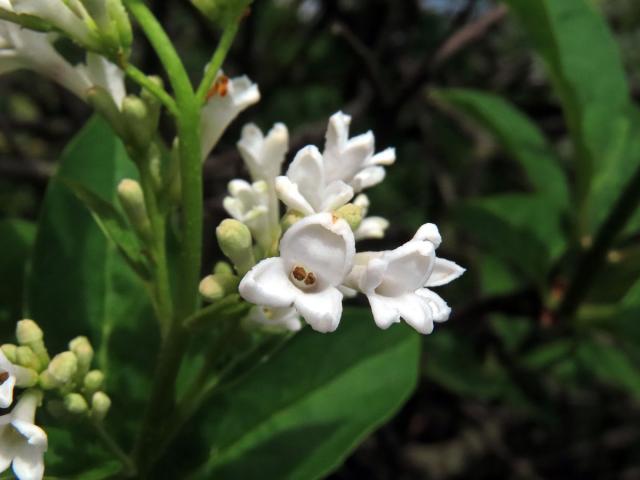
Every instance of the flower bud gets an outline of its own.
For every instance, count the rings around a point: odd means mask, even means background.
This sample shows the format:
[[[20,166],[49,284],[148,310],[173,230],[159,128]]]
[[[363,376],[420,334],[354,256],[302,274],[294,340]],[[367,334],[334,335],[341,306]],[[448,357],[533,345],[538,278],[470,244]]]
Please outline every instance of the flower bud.
[[[139,97],[133,95],[129,95],[124,98],[122,105],[122,114],[128,133],[128,139],[135,148],[142,149],[147,149],[155,132],[155,126],[149,125],[149,111],[146,103]]]
[[[305,216],[301,213],[293,210],[288,210],[281,220],[281,225],[283,233],[294,224]]]
[[[359,227],[362,220],[362,207],[354,204],[352,202],[341,207],[334,212],[336,216],[345,220],[349,225],[353,232]]]
[[[103,391],[99,391],[93,394],[91,404],[91,413],[96,419],[100,420],[104,419],[108,412],[111,406],[111,400]]]
[[[88,372],[84,379],[83,384],[85,389],[91,392],[94,392],[101,388],[104,382],[104,374],[99,370],[93,370]]]
[[[38,383],[39,375],[37,371],[30,369],[24,370],[23,375],[16,378],[16,386],[20,388],[29,388],[34,386]]]
[[[214,275],[209,275],[202,279],[199,286],[200,293],[206,300],[214,301],[219,299],[230,293],[236,292],[239,284],[239,279],[236,275],[222,274],[212,274]]]
[[[51,361],[47,370],[59,385],[63,385],[71,381],[77,372],[78,368],[78,360],[73,352],[67,351],[55,356]]]
[[[17,349],[17,346],[13,344],[4,344],[0,347],[2,351],[8,360],[8,361],[12,363],[16,363],[17,361],[16,353]]]
[[[224,219],[216,229],[216,234],[219,246],[224,254],[231,260],[239,274],[243,275],[255,265],[255,261],[252,248],[252,237],[250,231],[246,225],[234,219]]]
[[[162,105],[159,99],[155,95],[145,88],[143,88],[140,94],[140,97],[147,107],[148,115],[146,121],[151,128],[151,132],[156,132],[160,117]],[[148,79],[160,88],[164,87],[161,77],[155,76],[149,76]]]
[[[42,367],[41,363],[37,356],[32,349],[26,346],[19,346],[16,350],[16,363],[19,365],[32,370],[39,371]]]
[[[116,30],[120,47],[126,52],[130,51],[133,41],[133,36],[131,24],[127,13],[121,1],[122,0],[106,0],[106,6],[109,17]]]
[[[77,415],[85,414],[88,410],[88,406],[87,402],[83,396],[77,393],[70,393],[64,396],[64,406],[67,411],[72,414]]]
[[[61,386],[61,382],[58,381],[48,370],[44,370],[44,371],[40,373],[38,380],[39,386],[44,390],[52,390],[60,386]]]
[[[137,181],[130,179],[124,179],[119,184],[117,188],[118,197],[121,204],[130,223],[142,240],[149,242],[152,237],[152,233],[150,220],[148,216],[145,203],[144,194],[140,185]]]
[[[16,336],[19,344],[24,345],[28,345],[35,342],[43,340],[43,333],[39,326],[32,320],[28,319],[24,319],[17,322],[16,332]]]
[[[69,343],[69,350],[74,353],[78,362],[78,370],[81,372],[87,372],[89,369],[94,356],[94,351],[92,345],[86,337],[82,336],[78,336]]]
[[[213,271],[214,274],[219,274],[234,275],[234,272],[232,267],[226,262],[222,261],[218,261],[215,265]]]

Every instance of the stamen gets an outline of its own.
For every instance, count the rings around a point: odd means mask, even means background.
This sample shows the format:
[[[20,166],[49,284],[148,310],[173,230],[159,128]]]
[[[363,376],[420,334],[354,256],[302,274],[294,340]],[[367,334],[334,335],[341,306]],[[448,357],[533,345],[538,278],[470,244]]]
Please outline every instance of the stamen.
[[[10,376],[8,372],[4,371],[2,372],[0,372],[0,385],[4,384],[9,378]]]
[[[212,86],[209,90],[206,96],[207,100],[216,95],[221,97],[225,97],[228,93],[229,87],[229,83],[230,79],[225,75],[221,75],[216,80]]]
[[[309,272],[304,280],[304,284],[310,286],[314,285],[316,282],[316,278],[313,272]]]
[[[302,267],[300,266],[296,266],[292,271],[292,275],[296,281],[304,281],[307,274],[306,270]]]

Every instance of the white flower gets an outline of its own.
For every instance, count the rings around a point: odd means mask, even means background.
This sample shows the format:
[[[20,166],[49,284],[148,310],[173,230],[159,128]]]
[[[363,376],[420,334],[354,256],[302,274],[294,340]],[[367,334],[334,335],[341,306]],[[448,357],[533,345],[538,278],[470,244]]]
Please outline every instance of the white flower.
[[[224,208],[232,217],[246,225],[250,230],[254,239],[267,251],[271,248],[279,235],[279,228],[276,224],[274,231],[269,214],[269,196],[267,184],[263,181],[259,181],[252,184],[240,179],[234,179],[229,183],[228,188],[230,195],[224,198],[223,203]]]
[[[30,15],[44,20],[60,30],[66,33],[81,44],[89,46],[94,44],[94,36],[88,25],[93,21],[85,8],[79,0],[8,0],[16,13]]]
[[[443,285],[459,277],[465,270],[453,262],[435,257],[435,250],[440,241],[440,237],[434,224],[427,224],[420,228],[413,239],[400,247],[390,251],[360,253],[355,256],[354,267],[347,280],[346,285],[364,293],[368,298],[376,324],[381,328],[385,329],[402,318],[420,333],[427,334],[433,330],[433,322],[442,322],[447,320],[451,310],[443,299],[427,288]]]
[[[282,329],[294,332],[299,331],[302,327],[300,316],[295,308],[291,307],[280,307],[272,308],[255,306],[250,312],[248,316],[248,320],[255,323],[270,329]]]
[[[381,182],[384,178],[385,172],[383,165],[391,165],[395,160],[395,152],[394,148],[388,148],[375,155],[374,137],[371,131],[365,133],[349,139],[349,126],[352,118],[340,111],[331,116],[327,130],[325,146],[323,157],[327,183],[340,180],[350,185],[356,193]]]
[[[260,262],[247,273],[240,283],[239,292],[244,299],[257,305],[272,307],[289,307],[293,305],[298,312],[313,329],[322,332],[334,331],[338,326],[342,312],[342,294],[337,287],[342,284],[351,267],[355,251],[355,242],[350,228],[346,222],[328,213],[320,213],[302,219],[289,228],[283,236],[280,245],[280,257],[268,258]]]
[[[18,480],[42,480],[44,472],[44,463],[43,456],[48,446],[47,435],[42,429],[34,424],[35,414],[36,409],[41,400],[41,394],[36,391],[28,391],[23,394],[14,408],[9,414],[0,417],[0,472],[7,470],[11,465]]]
[[[240,141],[238,141],[237,146],[253,181],[264,180],[270,186],[272,186],[276,177],[280,175],[283,162],[288,149],[288,143],[289,139],[287,127],[281,123],[276,123],[265,137],[261,131],[255,124],[248,124],[243,127]]]
[[[203,159],[207,157],[233,119],[242,111],[260,100],[260,94],[257,86],[246,76],[230,79],[220,72],[212,88],[210,96],[201,113],[201,130],[202,140],[201,149]]]
[[[24,386],[30,382],[33,376],[29,370],[23,367],[10,363],[0,348],[0,408],[8,408],[13,401],[13,392],[15,385]]]
[[[86,100],[88,92],[92,86],[101,86],[110,93],[116,104],[119,108],[125,95],[124,82],[124,72],[118,67],[101,56],[93,53],[88,53],[86,64],[81,64],[74,67],[56,51],[52,43],[53,35],[28,30],[8,21],[0,20],[0,74],[20,69],[26,69],[31,70],[51,79],[69,90],[80,98]]]
[[[364,194],[360,194],[355,198],[353,202],[356,206],[360,206],[362,210],[362,215],[363,219],[354,233],[355,240],[374,239],[378,239],[383,238],[386,230],[389,226],[389,222],[385,218],[377,216],[366,217],[370,203],[368,197]]]
[[[289,167],[286,176],[280,176],[276,178],[276,190],[280,199],[290,208],[307,215],[319,212],[330,212],[347,203],[353,196],[353,189],[343,181],[337,180],[330,182],[326,181],[322,155],[315,146],[307,146],[300,150]]]

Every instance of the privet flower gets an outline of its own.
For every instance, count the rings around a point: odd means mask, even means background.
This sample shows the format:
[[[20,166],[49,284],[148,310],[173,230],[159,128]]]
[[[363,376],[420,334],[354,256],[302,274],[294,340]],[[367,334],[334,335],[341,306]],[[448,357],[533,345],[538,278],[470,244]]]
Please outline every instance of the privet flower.
[[[237,144],[238,149],[253,181],[263,180],[269,185],[273,185],[275,179],[280,173],[288,148],[288,144],[289,140],[288,131],[285,125],[281,123],[276,123],[269,131],[266,136],[262,132],[255,124],[248,124],[243,127],[240,139]]]
[[[44,472],[44,463],[43,456],[47,449],[48,445],[46,433],[34,423],[35,419],[35,411],[41,400],[41,393],[37,391],[26,391],[20,398],[13,410],[0,418],[0,472],[5,472],[11,465],[18,480],[42,480]]]
[[[233,119],[242,111],[260,100],[260,93],[256,84],[251,82],[249,78],[244,76],[231,79],[220,72],[210,91],[208,100],[201,113],[201,150],[203,159],[207,157]]]
[[[277,240],[278,232],[274,232],[272,228],[278,228],[277,224],[274,226],[270,220],[268,187],[265,181],[259,181],[252,184],[240,179],[234,179],[229,183],[228,188],[230,196],[225,197],[223,201],[223,205],[228,214],[237,220],[245,224],[249,229],[254,239],[268,252],[274,241]]]
[[[280,241],[280,256],[262,260],[245,275],[240,284],[239,289],[241,296],[248,301],[257,305],[275,308],[289,307],[293,305],[298,312],[313,329],[322,332],[334,331],[338,326],[342,312],[342,294],[338,288],[351,268],[355,249],[355,243],[351,229],[346,222],[329,213],[322,213],[306,217],[290,227]]]
[[[435,257],[435,251],[440,242],[440,236],[435,225],[426,223],[418,231],[412,240],[391,251],[358,253],[354,260],[354,267],[347,280],[347,285],[365,294],[369,301],[376,324],[381,328],[385,329],[402,318],[420,333],[427,334],[433,330],[433,323],[446,321],[450,314],[450,309],[444,300],[426,287],[441,286],[457,278],[464,273],[464,269],[453,262]]]
[[[291,307],[277,307],[273,308],[267,307],[253,307],[248,316],[248,320],[266,328],[279,330],[280,329],[294,332],[298,331],[302,328],[302,324],[300,320],[300,316],[295,308]]]
[[[28,369],[11,363],[7,358],[2,350],[0,348],[0,408],[8,408],[13,401],[13,392],[15,386],[27,386],[33,379],[33,372]]]

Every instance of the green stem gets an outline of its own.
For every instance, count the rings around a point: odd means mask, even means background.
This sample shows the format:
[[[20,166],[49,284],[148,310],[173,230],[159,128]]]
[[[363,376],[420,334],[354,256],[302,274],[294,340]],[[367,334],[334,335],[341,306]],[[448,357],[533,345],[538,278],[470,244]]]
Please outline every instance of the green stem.
[[[178,109],[175,101],[163,88],[149,79],[146,74],[145,74],[132,64],[128,64],[125,68],[126,75],[134,81],[157,97],[161,102],[174,117],[178,115]]]
[[[576,311],[582,300],[588,293],[596,276],[605,260],[608,251],[618,235],[625,226],[635,212],[640,202],[640,168],[638,168],[625,189],[618,199],[609,215],[598,231],[590,248],[583,253],[578,260],[578,265],[574,272],[563,300],[558,309],[558,315],[562,317],[572,316]]]
[[[136,475],[137,471],[135,464],[132,460],[121,448],[115,440],[106,430],[101,422],[96,420],[91,420],[91,423],[99,437],[107,448],[121,463],[123,467],[123,474],[128,477],[132,477]]]
[[[239,19],[236,21],[230,21],[225,27],[219,43],[206,69],[205,74],[199,86],[196,94],[199,105],[205,103],[208,92],[212,85],[217,74],[221,67],[232,44],[239,27]]]

